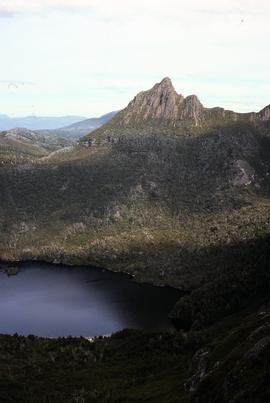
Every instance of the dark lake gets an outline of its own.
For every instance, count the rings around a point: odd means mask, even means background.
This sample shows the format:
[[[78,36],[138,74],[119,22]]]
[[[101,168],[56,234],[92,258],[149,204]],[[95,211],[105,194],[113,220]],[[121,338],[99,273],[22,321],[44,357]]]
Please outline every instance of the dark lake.
[[[156,329],[162,329],[173,328],[167,316],[174,304],[180,297],[181,293],[175,289],[164,287],[155,287],[145,284],[138,284],[129,276],[90,267],[69,267],[38,263],[28,263],[21,266],[17,275],[9,276],[5,273],[0,272],[0,333],[17,333],[23,335],[33,334],[43,336],[86,336],[105,335],[125,328]]]

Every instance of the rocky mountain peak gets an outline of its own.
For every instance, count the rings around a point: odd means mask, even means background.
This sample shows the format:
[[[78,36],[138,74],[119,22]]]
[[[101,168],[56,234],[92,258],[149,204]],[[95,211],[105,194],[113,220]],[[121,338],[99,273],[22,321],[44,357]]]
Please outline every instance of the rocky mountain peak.
[[[199,99],[196,95],[192,94],[194,95],[190,95],[185,98],[185,100],[186,104],[190,104],[198,107],[198,106],[202,107],[202,105]]]
[[[270,120],[270,105],[267,106],[259,112],[259,116],[261,119],[262,120]]]
[[[181,111],[181,112],[180,116],[182,120],[185,119],[192,120],[197,124],[200,119],[202,118],[204,110],[204,108],[198,97],[195,95],[189,95],[191,96],[187,96],[184,100],[184,105]]]
[[[174,87],[170,78],[169,77],[165,77],[161,82],[156,84],[155,86],[163,88],[165,90],[173,90],[175,91]]]
[[[149,121],[147,122],[154,122],[168,126],[175,127],[185,120],[193,121],[196,125],[203,116],[204,107],[203,106],[196,95],[191,95],[185,98],[183,95],[177,93],[169,77],[165,77],[162,81],[154,85],[150,90],[141,92],[134,98],[123,112],[125,125],[126,124]]]
[[[148,90],[139,92],[125,109],[116,114],[109,123],[91,135],[92,138],[97,136],[100,141],[106,141],[107,137],[118,136],[122,132],[125,136],[130,130],[133,132],[138,131],[141,133],[159,129],[174,130],[180,130],[182,135],[189,134],[191,129],[196,126],[200,129],[208,129],[217,125],[232,124],[236,122],[241,122],[250,123],[270,120],[270,105],[259,112],[241,113],[234,112],[220,107],[216,107],[208,108],[204,107],[197,96],[193,94],[185,97],[176,91],[169,76],[165,78]]]
[[[169,77],[166,77],[160,82],[156,84],[149,90],[140,92],[129,104],[125,111],[125,115],[124,119],[127,124],[135,120],[135,121],[139,120],[140,122],[148,120],[154,121],[153,120],[174,122],[178,118],[179,105],[184,101],[184,97],[176,92]]]

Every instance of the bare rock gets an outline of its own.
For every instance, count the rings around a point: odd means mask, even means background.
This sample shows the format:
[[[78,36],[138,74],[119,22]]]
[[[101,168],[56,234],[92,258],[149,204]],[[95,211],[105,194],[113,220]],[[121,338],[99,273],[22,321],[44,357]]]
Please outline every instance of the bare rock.
[[[246,160],[234,160],[231,169],[231,182],[233,186],[239,186],[237,187],[247,186],[254,182],[255,176],[255,171]]]

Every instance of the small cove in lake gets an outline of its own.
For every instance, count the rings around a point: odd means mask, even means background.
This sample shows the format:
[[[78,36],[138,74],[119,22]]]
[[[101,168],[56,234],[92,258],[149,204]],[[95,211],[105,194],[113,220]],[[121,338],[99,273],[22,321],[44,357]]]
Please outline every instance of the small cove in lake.
[[[9,276],[5,272],[0,272],[0,333],[27,335],[31,334],[48,337],[67,336],[90,336],[105,335],[126,328],[133,328],[149,330],[165,330],[173,327],[168,314],[176,302],[183,294],[178,290],[167,287],[157,287],[146,284],[136,283],[130,276],[92,267],[71,267],[35,262],[21,264],[17,274]]]

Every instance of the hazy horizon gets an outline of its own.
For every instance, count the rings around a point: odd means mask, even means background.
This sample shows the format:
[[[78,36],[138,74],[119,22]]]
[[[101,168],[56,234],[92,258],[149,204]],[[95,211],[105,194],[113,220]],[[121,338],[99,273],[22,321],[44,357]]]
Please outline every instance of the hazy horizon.
[[[183,0],[154,1],[116,0],[110,3],[103,0],[27,0],[0,0],[0,25],[2,61],[0,68],[0,113],[13,117],[36,116],[69,116],[97,117],[112,111],[122,109],[139,91],[148,89],[167,75],[171,78],[176,90],[184,95],[196,94],[206,107],[219,106],[239,112],[258,111],[270,103],[269,82],[270,55],[265,50],[265,41],[270,32],[268,21],[270,5],[266,0],[215,1]]]

